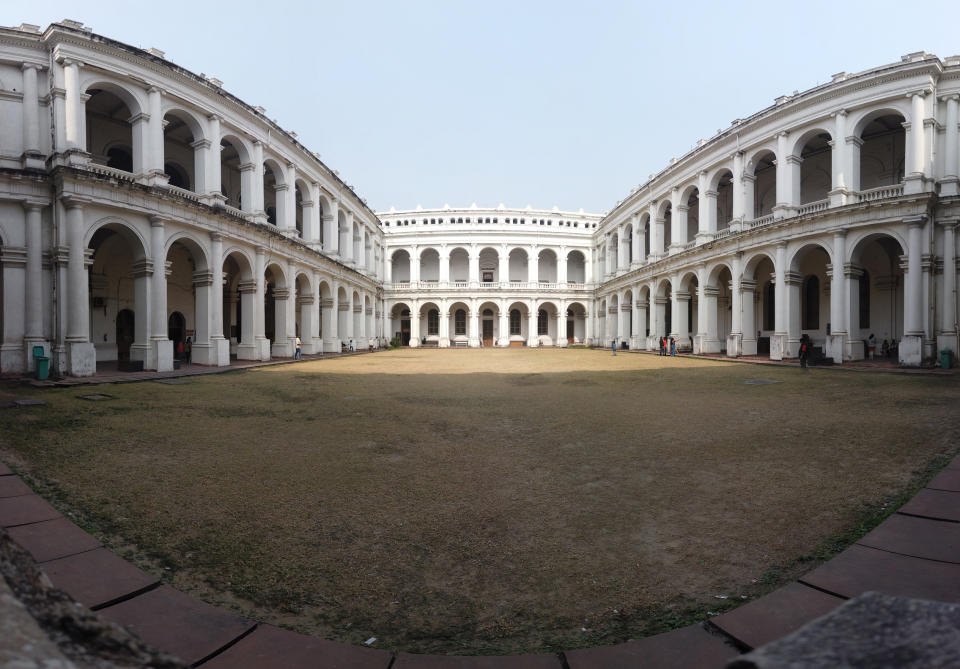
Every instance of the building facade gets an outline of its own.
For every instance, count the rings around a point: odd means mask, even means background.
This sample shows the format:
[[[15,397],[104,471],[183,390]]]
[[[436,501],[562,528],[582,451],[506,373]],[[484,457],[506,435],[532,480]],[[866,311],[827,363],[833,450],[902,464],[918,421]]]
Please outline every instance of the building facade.
[[[77,22],[65,21],[42,29],[28,25],[0,30],[0,374],[32,372],[37,346],[50,357],[56,374],[87,375],[116,360],[167,371],[180,342],[191,338],[194,362],[211,365],[291,356],[297,335],[306,353],[378,346],[396,337],[401,345],[438,347],[616,345],[645,350],[666,334],[694,353],[795,357],[804,334],[837,362],[861,359],[886,340],[903,365],[917,365],[944,349],[958,352],[956,223],[960,220],[959,57],[942,60],[920,52],[860,74],[838,74],[827,84],[789,96],[701,142],[602,215],[503,207],[375,212],[292,134],[223,89],[220,81],[180,69],[156,49],[142,50],[99,36]]]
[[[298,334],[305,352],[337,351],[350,340],[363,349],[381,338],[383,235],[377,217],[351,189],[289,133],[267,118],[263,109],[250,107],[222,89],[218,80],[195,75],[165,60],[162,51],[143,51],[94,34],[76,22],[62,22],[42,30],[34,26],[0,30],[0,265],[2,277],[2,335],[0,372],[19,373],[32,370],[34,347],[42,347],[57,374],[91,375],[101,361],[131,361],[154,370],[172,370],[175,346],[190,336],[194,363],[228,365],[231,358],[258,360],[291,355]]]

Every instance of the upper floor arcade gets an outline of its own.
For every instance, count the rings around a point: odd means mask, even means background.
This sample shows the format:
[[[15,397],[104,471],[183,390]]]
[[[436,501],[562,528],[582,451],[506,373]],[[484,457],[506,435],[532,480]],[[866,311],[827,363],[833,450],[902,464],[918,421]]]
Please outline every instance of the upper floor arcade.
[[[108,176],[122,183],[137,183],[164,189],[171,196],[227,213],[300,240],[362,273],[377,277],[384,256],[379,220],[358,195],[290,133],[266,117],[264,109],[247,105],[224,90],[218,80],[195,75],[167,61],[157,49],[144,51],[98,36],[74,21],[51,25],[42,33],[34,26],[0,30],[0,87],[14,95],[4,97],[20,105],[19,113],[4,113],[5,127],[0,136],[0,162],[6,166],[45,169],[59,164]]]
[[[635,190],[602,221],[596,234],[594,252],[595,281],[599,282],[709,242],[778,222],[909,195],[934,193],[947,198],[960,195],[958,115],[960,56],[942,61],[920,52],[903,57],[902,62],[853,75],[837,74],[829,84],[777,99],[775,105],[733,125],[709,141],[705,141]]]

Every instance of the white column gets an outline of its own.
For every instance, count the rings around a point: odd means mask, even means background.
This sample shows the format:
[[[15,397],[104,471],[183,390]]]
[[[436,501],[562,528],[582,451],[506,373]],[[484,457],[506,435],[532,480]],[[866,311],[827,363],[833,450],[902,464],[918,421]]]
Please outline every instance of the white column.
[[[753,193],[752,188],[748,191],[744,180],[746,176],[744,173],[744,153],[739,151],[733,154],[732,187],[733,191],[732,216],[733,221],[748,220],[753,218]]]
[[[924,187],[924,131],[923,124],[925,101],[925,90],[910,94],[911,102],[911,111],[910,120],[904,124],[906,129],[905,184],[904,194],[916,194],[922,192]]]
[[[354,241],[353,237],[354,219],[354,215],[352,211],[347,210],[345,213],[345,223],[346,231],[341,240],[340,255],[344,263],[351,264],[355,261],[354,252]]]
[[[640,212],[633,212],[630,224],[633,232],[632,241],[633,246],[632,251],[632,260],[631,267],[637,267],[644,259],[644,252],[643,248],[644,244],[643,236],[643,232],[640,228]]]
[[[223,266],[223,237],[217,233],[211,233],[211,246],[210,263],[213,281],[209,306],[211,358],[208,364],[220,366],[227,366],[230,362],[230,340],[224,337],[223,326],[223,309],[224,293]]]
[[[630,264],[628,260],[629,256],[629,243],[626,237],[626,230],[628,229],[628,225],[620,225],[618,231],[617,266],[618,270],[628,269]]]
[[[538,325],[538,310],[534,303],[532,306],[528,306],[528,347],[535,347],[539,346]]]
[[[830,142],[831,150],[832,187],[830,193],[830,206],[841,206],[846,204],[850,179],[848,175],[850,167],[849,152],[846,130],[847,110],[840,110],[834,116],[835,126],[832,139]]]
[[[956,252],[956,221],[951,221],[943,226],[944,235],[942,300],[940,324],[940,336],[938,340],[938,350],[949,349],[957,353],[957,304],[956,283],[957,275]]]
[[[67,60],[63,62],[64,70],[64,80],[66,111],[66,148],[86,150],[84,127],[84,106],[80,90],[79,75],[80,62]]]
[[[37,75],[39,66],[31,63],[24,63],[22,67],[23,77],[23,149],[24,153],[40,153],[39,109]]]
[[[827,357],[832,357],[835,363],[842,363],[845,356],[846,342],[848,336],[847,325],[848,306],[847,301],[849,291],[844,270],[845,246],[845,231],[834,232],[833,241],[833,261],[828,269],[831,280],[830,309],[831,333],[827,339]]]
[[[265,277],[265,257],[266,249],[262,247],[256,247],[254,272],[255,290],[253,302],[253,334],[256,359],[269,360],[270,356],[270,343],[265,334],[265,296],[266,292]]]
[[[479,347],[479,340],[480,336],[479,329],[479,315],[478,300],[474,299],[470,303],[468,339],[468,346],[472,348]]]
[[[782,242],[777,245],[775,253],[774,302],[774,332],[771,337],[771,359],[780,359],[789,357],[791,328],[789,326],[788,318],[789,310],[787,302],[787,287],[790,274],[786,267],[786,243]]]
[[[319,243],[321,232],[320,197],[320,184],[313,181],[310,185],[310,196],[311,204],[309,210],[309,227],[305,222],[305,240],[313,244]],[[308,235],[306,228],[310,229]]]
[[[420,254],[418,246],[414,245],[409,249],[410,263],[410,281],[413,287],[417,287],[420,280]]]
[[[941,196],[951,196],[960,194],[960,185],[957,180],[960,176],[960,168],[958,168],[958,125],[958,100],[960,96],[953,94],[946,96],[946,113],[944,175],[941,181]]]
[[[323,248],[331,255],[336,255],[339,253],[338,204],[338,200],[330,197],[330,211],[324,215],[323,223],[324,225],[324,237]]]
[[[296,166],[292,163],[288,163],[286,167],[285,178],[286,191],[282,194],[278,193],[278,206],[280,201],[280,195],[283,195],[284,209],[284,217],[282,220],[278,218],[278,223],[288,234],[296,234]],[[303,195],[309,197],[309,192]],[[304,225],[308,222],[304,220]]]
[[[251,198],[252,198],[250,211],[257,215],[265,218],[264,191],[264,183],[263,144],[256,140],[253,144],[253,169],[250,178],[252,179]]]
[[[727,357],[739,357],[742,353],[742,340],[743,336],[742,323],[742,304],[740,286],[742,278],[742,254],[736,253],[731,260],[731,283],[730,287],[731,297],[731,331],[727,339]]]
[[[42,241],[41,216],[43,205],[31,202],[24,202],[26,254],[25,299],[25,337],[28,342],[28,366],[33,364],[30,346],[43,343],[43,320]]]
[[[410,346],[414,348],[420,346],[420,307],[419,300],[412,300],[410,306]]]
[[[151,86],[148,90],[148,112],[147,141],[143,144],[146,149],[146,155],[143,161],[144,171],[162,175],[164,171],[164,145],[162,103],[162,90],[155,86]]]
[[[439,250],[439,275],[438,279],[441,286],[446,286],[449,281],[449,253],[444,245]]]
[[[509,274],[509,250],[503,245],[498,253],[498,279],[501,285],[508,283],[510,279]]]
[[[450,332],[449,323],[450,315],[447,300],[439,300],[439,315],[438,313],[439,322],[438,334],[439,338],[438,346],[441,348],[448,348],[450,344],[449,330]]]
[[[469,248],[468,263],[468,280],[471,288],[476,289],[479,284],[479,251],[474,247]]]
[[[209,146],[206,150],[207,155],[205,163],[207,170],[205,185],[205,191],[207,195],[221,200],[225,197],[221,193],[222,184],[221,159],[221,117],[214,114],[208,117]]]
[[[173,369],[173,342],[168,339],[167,326],[167,271],[164,220],[158,216],[151,216],[151,252],[153,267],[149,288],[150,294],[150,352],[147,367],[161,371],[169,371]]]
[[[556,255],[557,259],[557,282],[561,287],[565,287],[568,281],[568,259],[569,251],[562,245]]]
[[[538,282],[538,252],[536,246],[529,246],[527,252],[527,264],[528,276],[527,280],[530,287],[536,286]]]

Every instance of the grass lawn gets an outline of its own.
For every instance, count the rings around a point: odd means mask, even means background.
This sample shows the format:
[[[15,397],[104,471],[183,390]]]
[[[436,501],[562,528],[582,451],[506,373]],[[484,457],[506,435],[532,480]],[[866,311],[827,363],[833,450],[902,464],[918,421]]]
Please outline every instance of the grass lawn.
[[[756,596],[810,568],[883,514],[958,449],[960,382],[953,377],[810,370],[582,350],[405,350],[191,378],[184,386],[151,382],[49,390],[0,383],[0,400],[40,396],[48,405],[0,411],[0,458],[18,470],[41,493],[122,554],[187,592],[262,620],[352,644],[376,635],[378,647],[416,652],[491,653],[535,652],[611,643],[654,632]],[[77,396],[105,392],[114,398],[91,403]]]

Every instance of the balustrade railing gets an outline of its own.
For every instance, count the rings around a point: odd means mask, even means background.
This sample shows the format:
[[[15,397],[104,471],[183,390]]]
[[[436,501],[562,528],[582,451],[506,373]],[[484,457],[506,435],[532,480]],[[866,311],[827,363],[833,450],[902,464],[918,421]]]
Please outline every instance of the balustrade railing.
[[[801,205],[798,210],[798,215],[805,215],[822,211],[828,209],[830,204],[829,199],[825,199]]]
[[[89,171],[105,176],[116,178],[120,180],[131,182],[135,182],[135,175],[129,172],[122,170],[91,162],[87,164]]]
[[[166,188],[172,193],[188,200],[196,202],[200,202],[200,196],[195,192],[175,186],[167,184]]]
[[[904,191],[903,184],[897,184],[893,185],[885,186],[861,191],[857,195],[857,202],[867,202],[882,199],[902,196]]]
[[[771,224],[775,219],[773,214],[769,214],[764,216],[756,218],[750,221],[746,221],[744,224],[744,229],[752,229],[762,227]]]

